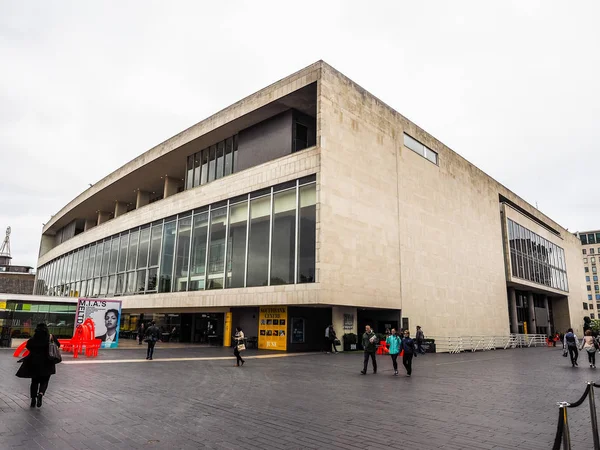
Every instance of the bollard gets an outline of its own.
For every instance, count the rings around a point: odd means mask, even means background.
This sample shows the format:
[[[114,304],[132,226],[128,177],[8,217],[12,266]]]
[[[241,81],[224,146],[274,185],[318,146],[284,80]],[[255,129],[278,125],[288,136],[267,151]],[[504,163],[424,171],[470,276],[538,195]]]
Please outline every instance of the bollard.
[[[589,396],[590,414],[592,427],[594,447],[594,450],[600,450],[600,444],[598,432],[598,426],[594,394],[594,386],[593,382],[588,382],[590,389]]]
[[[563,450],[571,450],[571,446],[569,430],[568,422],[567,407],[571,405],[567,402],[561,402],[557,403],[563,414]]]

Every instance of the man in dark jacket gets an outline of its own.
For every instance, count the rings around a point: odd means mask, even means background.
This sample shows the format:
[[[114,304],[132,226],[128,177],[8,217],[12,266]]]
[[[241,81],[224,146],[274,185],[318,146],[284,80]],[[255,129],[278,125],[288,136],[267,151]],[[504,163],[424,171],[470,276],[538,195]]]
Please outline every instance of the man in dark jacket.
[[[151,321],[151,326],[147,329],[145,334],[146,336],[148,346],[147,353],[147,360],[152,360],[153,356],[154,348],[156,343],[160,338],[160,329],[156,326],[155,321]]]
[[[377,373],[376,350],[377,338],[376,334],[372,331],[370,326],[366,324],[365,331],[362,338],[362,343],[364,350],[364,367],[360,374],[366,375],[367,370],[369,358],[371,358],[373,367],[373,373],[376,374]]]
[[[415,337],[416,349],[419,354],[425,354],[425,352],[422,347],[422,345],[424,338],[424,334],[420,326],[417,326],[416,336]]]
[[[406,369],[407,373],[406,377],[410,377],[412,373],[412,360],[415,353],[415,345],[414,340],[410,338],[410,334],[407,329],[404,333],[404,339],[402,340],[403,360],[403,364]]]

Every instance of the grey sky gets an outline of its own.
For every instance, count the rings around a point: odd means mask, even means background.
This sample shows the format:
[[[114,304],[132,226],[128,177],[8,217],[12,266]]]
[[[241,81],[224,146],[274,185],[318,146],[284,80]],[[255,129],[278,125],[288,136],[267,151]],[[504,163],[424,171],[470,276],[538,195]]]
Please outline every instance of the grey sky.
[[[261,2],[37,1],[23,2],[0,0],[0,234],[11,225],[14,263],[36,265],[42,224],[83,190],[139,154],[245,96],[317,60],[326,61],[502,183],[570,230],[600,228],[600,212],[595,199],[600,109],[599,2],[509,1],[431,1],[355,2],[345,1]]]

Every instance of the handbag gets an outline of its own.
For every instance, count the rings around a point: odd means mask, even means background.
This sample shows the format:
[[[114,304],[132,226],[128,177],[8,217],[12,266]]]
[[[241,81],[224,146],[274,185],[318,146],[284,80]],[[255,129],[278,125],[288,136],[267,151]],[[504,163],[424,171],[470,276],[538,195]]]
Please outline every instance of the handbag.
[[[340,340],[336,338],[335,340],[334,338],[334,345],[341,345],[341,341]]]
[[[52,340],[50,340],[49,345],[48,357],[51,362],[55,364],[62,362],[62,357],[59,349],[55,342]]]
[[[241,343],[237,345],[237,349],[238,351],[242,351],[246,350],[246,347],[244,343]]]

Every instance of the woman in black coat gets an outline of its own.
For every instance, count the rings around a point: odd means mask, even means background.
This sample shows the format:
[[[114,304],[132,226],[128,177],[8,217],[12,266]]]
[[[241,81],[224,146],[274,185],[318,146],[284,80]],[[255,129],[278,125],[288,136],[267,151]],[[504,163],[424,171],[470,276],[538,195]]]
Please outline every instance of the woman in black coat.
[[[27,341],[26,347],[30,353],[24,358],[21,366],[15,376],[22,378],[32,378],[30,389],[31,401],[30,407],[42,407],[42,399],[48,387],[50,376],[56,373],[55,364],[49,358],[49,344],[51,339],[60,348],[60,342],[50,334],[46,324],[40,322],[35,329],[34,336]]]

